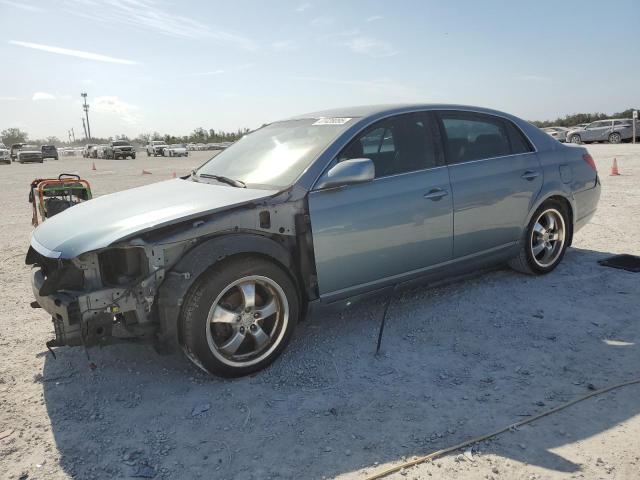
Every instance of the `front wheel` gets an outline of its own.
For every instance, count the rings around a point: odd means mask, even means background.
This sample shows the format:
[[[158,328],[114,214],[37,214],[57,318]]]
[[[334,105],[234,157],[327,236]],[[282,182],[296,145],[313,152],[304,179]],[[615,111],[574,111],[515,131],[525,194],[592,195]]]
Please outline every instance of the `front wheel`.
[[[576,144],[580,144],[581,142],[581,137],[578,135],[572,135],[570,138],[570,142]]]
[[[232,257],[217,264],[199,278],[186,296],[180,316],[181,339],[185,353],[190,360],[205,371],[224,377],[238,377],[263,369],[274,361],[284,349],[292,336],[300,311],[297,289],[288,273],[273,263],[259,256]]]
[[[528,274],[544,274],[553,271],[561,261],[566,251],[570,237],[570,231],[569,216],[565,205],[555,200],[551,200],[544,203],[534,214],[521,240],[519,255],[510,261],[509,265],[516,270]]]

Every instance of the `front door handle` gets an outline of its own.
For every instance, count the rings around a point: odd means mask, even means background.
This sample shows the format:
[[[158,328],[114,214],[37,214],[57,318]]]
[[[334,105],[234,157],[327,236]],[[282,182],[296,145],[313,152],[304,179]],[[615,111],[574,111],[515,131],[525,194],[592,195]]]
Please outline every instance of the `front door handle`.
[[[539,172],[533,171],[526,171],[522,174],[521,178],[531,181],[538,177],[540,174]]]
[[[433,201],[437,201],[444,197],[444,196],[448,195],[448,191],[441,189],[437,188],[429,191],[428,193],[424,194],[424,199],[429,199]]]

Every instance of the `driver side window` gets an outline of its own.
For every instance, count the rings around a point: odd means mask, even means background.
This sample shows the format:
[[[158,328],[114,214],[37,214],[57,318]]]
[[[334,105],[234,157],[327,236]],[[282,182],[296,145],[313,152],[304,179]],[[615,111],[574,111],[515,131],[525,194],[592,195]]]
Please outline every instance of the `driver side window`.
[[[380,121],[368,128],[351,142],[338,156],[338,161],[356,158],[370,158],[375,165],[375,178],[377,178],[430,168],[436,166],[436,156],[432,131],[428,123],[428,115],[421,113],[401,115]]]

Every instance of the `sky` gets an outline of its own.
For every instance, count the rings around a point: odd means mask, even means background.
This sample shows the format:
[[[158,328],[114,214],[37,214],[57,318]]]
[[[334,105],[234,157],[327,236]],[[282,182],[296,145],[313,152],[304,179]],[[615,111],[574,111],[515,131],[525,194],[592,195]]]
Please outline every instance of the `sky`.
[[[125,134],[131,137],[154,131],[184,136],[198,127],[226,130],[256,127],[268,122],[307,112],[352,105],[418,102],[459,103],[495,108],[535,121],[578,112],[616,112],[640,104],[640,0],[617,0],[613,9],[601,0],[532,1],[497,0],[295,1],[43,0],[0,0],[0,130],[13,126],[27,131],[32,139],[53,136],[64,139],[72,126],[77,137],[83,137],[81,92],[87,92],[92,135],[103,137]]]

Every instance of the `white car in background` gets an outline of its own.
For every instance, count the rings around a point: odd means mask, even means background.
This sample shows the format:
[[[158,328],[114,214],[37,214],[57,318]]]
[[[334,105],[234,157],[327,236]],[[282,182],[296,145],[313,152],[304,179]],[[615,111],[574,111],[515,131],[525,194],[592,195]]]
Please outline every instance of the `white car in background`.
[[[183,144],[174,144],[166,146],[163,150],[163,156],[167,157],[184,156],[188,156],[187,147]]]
[[[553,138],[559,141],[564,143],[566,140],[567,133],[569,130],[568,128],[557,126],[550,127],[546,127],[542,129],[542,130]]]

